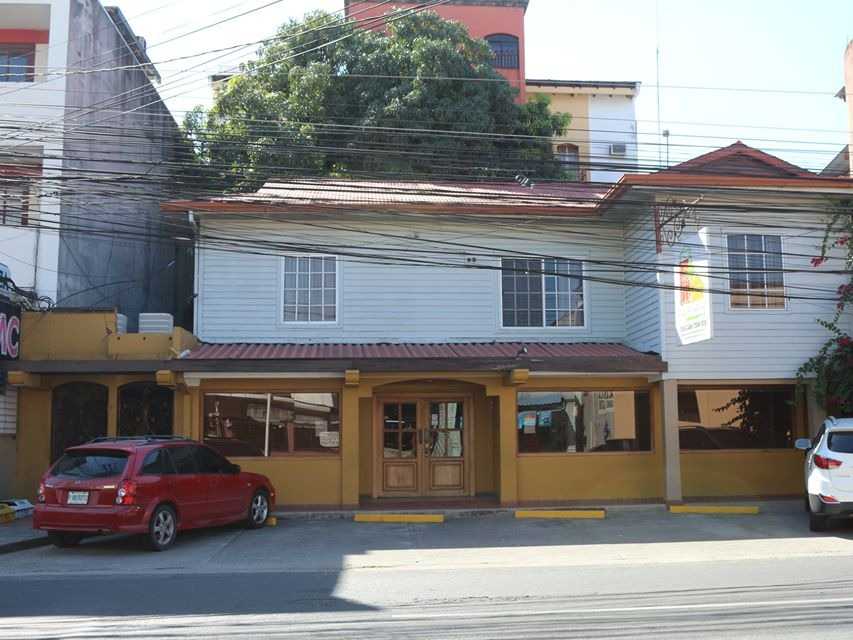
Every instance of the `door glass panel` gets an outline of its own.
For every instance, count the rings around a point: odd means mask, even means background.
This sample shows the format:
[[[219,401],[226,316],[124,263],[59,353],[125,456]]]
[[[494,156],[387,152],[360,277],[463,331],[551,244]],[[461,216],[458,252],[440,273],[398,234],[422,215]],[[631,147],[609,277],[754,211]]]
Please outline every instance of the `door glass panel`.
[[[399,438],[399,432],[395,430],[396,431],[384,431],[384,458],[396,458],[400,457]]]
[[[430,406],[430,412],[429,433],[425,450],[427,456],[438,458],[461,458],[464,454],[463,438],[464,420],[464,408],[462,402],[432,402]]]
[[[417,404],[413,403],[405,403],[401,405],[402,424],[400,428],[408,430],[415,430],[417,427]]]
[[[405,431],[401,433],[401,457],[406,458],[414,458],[416,453],[415,449],[416,445],[416,432],[412,431]]]

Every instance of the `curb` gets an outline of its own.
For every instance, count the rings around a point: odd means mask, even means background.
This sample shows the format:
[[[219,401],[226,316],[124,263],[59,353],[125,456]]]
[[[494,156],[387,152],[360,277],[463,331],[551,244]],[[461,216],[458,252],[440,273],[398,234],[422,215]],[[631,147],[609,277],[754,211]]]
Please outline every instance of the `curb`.
[[[422,524],[440,524],[444,523],[444,516],[441,514],[423,514],[391,513],[357,513],[353,516],[353,520],[358,523],[399,523]]]
[[[605,519],[607,513],[605,509],[570,509],[566,510],[517,510],[515,513],[515,519],[558,519],[562,520],[575,519],[581,519],[585,520],[594,519],[600,520]]]
[[[728,505],[670,505],[668,511],[673,514],[692,514],[715,515],[758,515],[760,512],[760,507],[753,505],[734,506]]]
[[[0,544],[0,555],[2,555],[31,549],[49,545],[50,543],[46,535],[38,537],[31,538],[10,543]]]

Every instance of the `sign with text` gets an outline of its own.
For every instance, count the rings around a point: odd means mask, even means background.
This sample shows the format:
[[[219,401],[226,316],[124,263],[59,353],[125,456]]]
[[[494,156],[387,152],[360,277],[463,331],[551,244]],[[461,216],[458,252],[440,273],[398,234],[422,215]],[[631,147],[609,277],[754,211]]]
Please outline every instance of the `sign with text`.
[[[0,360],[5,361],[19,359],[21,332],[21,310],[20,306],[12,304],[6,300],[0,299]]]
[[[681,344],[686,345],[708,340],[712,338],[710,280],[708,274],[709,261],[705,260],[693,260],[688,257],[681,260],[675,270],[675,318],[676,328]]]

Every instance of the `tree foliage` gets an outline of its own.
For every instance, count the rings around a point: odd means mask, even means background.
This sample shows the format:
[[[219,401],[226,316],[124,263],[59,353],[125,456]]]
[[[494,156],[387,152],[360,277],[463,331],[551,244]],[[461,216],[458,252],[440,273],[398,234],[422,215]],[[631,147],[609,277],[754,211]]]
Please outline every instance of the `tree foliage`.
[[[801,366],[797,376],[801,382],[813,380],[817,400],[824,406],[828,413],[837,417],[853,417],[853,341],[845,325],[849,325],[848,307],[853,300],[853,274],[846,283],[838,287],[835,315],[829,320],[818,319],[818,323],[826,329],[830,335],[817,354]],[[818,269],[830,259],[830,252],[842,252],[843,269],[848,272],[853,271],[853,247],[850,242],[853,237],[853,210],[848,203],[838,207],[828,219],[819,255],[812,259],[812,266]]]
[[[465,28],[429,12],[389,21],[386,32],[367,31],[320,11],[281,26],[276,37],[261,48],[255,61],[250,62],[219,91],[213,109],[204,117],[195,111],[185,124],[202,161],[232,188],[254,188],[273,175],[340,175],[412,178],[425,174],[448,178],[473,176],[513,178],[518,172],[533,178],[557,178],[566,175],[553,161],[550,137],[564,133],[569,117],[550,113],[547,99],[536,99],[522,106],[515,102],[517,93],[492,67],[492,52],[487,42],[471,38]]]

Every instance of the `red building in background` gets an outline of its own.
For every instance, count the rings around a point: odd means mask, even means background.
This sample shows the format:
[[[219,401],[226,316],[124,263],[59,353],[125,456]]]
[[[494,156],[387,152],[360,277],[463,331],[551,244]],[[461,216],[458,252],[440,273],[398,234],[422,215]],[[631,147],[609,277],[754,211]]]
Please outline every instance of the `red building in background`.
[[[458,22],[466,26],[472,37],[485,39],[490,43],[495,55],[494,67],[519,91],[518,102],[526,102],[525,67],[524,19],[529,0],[451,0],[432,9],[444,19]],[[361,20],[373,17],[378,17],[395,9],[413,8],[423,3],[410,1],[395,2],[390,9],[388,4],[379,5],[373,0],[345,0],[346,17]]]

